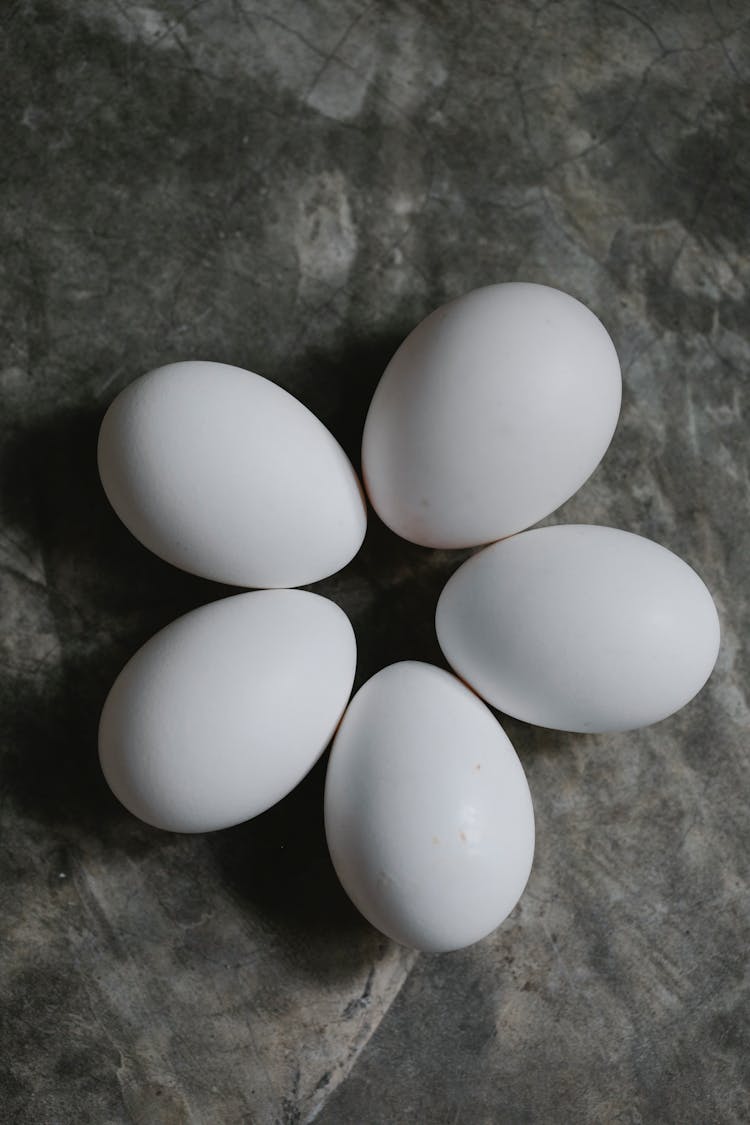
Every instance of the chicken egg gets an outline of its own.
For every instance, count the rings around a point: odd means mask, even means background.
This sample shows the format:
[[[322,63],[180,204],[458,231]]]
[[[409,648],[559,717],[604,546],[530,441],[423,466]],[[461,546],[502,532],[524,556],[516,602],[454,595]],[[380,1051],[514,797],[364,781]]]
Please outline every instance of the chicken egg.
[[[353,629],[345,613],[328,598],[296,589],[241,593],[198,608],[166,626],[135,653],[117,678],[105,702],[99,726],[99,748],[102,770],[113,793],[129,811],[151,825],[177,832],[202,832],[223,828],[254,817],[283,798],[306,775],[330,741],[349,698],[355,673],[356,647]]]
[[[615,528],[589,525],[559,525],[528,531],[487,547],[461,565],[443,589],[437,608],[436,626],[439,643],[451,667],[490,704],[509,715],[540,726],[582,732],[626,730],[657,722],[683,707],[702,688],[716,661],[719,644],[719,620],[711,595],[695,571],[671,551],[646,538]]]
[[[613,343],[598,318],[576,299],[556,289],[537,284],[508,283],[475,290],[436,310],[416,327],[397,350],[379,381],[367,416],[362,445],[363,476],[370,500],[384,523],[405,539],[427,547],[457,548],[484,544],[527,528],[556,509],[580,488],[596,467],[610,443],[618,418],[621,396],[620,368]]]
[[[377,928],[400,944],[426,951],[449,951],[474,943],[496,928],[515,906],[529,877],[534,849],[534,815],[528,785],[518,757],[499,723],[476,695],[451,674],[425,663],[407,661],[386,667],[363,685],[347,709],[334,742],[327,772],[325,795],[325,827],[332,861],[345,890],[363,915]]]
[[[366,507],[358,479],[343,450],[322,423],[292,395],[263,377],[233,366],[209,362],[181,362],[156,369],[127,385],[110,406],[99,429],[98,460],[101,480],[110,502],[125,525],[147,548],[176,567],[222,583],[256,587],[292,587],[311,583],[339,571],[359,551],[366,529]]]

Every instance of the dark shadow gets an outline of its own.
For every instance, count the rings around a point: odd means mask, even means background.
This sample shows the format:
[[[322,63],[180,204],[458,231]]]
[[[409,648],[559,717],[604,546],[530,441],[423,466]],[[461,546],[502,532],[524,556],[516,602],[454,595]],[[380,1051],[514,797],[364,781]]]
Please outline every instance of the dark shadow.
[[[28,663],[18,675],[4,677],[3,688],[14,750],[6,759],[5,783],[26,812],[51,825],[102,834],[126,815],[107,789],[99,769],[96,751],[98,718],[107,691],[123,664],[152,634],[182,613],[233,591],[173,569],[142,547],[113,514],[99,483],[96,466],[96,441],[102,410],[62,412],[50,422],[22,431],[7,449],[1,468],[4,515],[20,544],[33,543],[38,553],[28,556],[18,549],[19,568],[7,567],[5,581],[16,584],[16,595],[27,619],[18,630],[49,634],[48,658]]]
[[[372,512],[362,555],[362,566],[366,568],[365,579],[374,594],[367,606],[352,614],[359,642],[357,685],[361,684],[382,668],[392,663],[405,660],[424,661],[448,668],[437,642],[434,625],[435,607],[445,582],[468,552],[434,551],[407,543],[388,530]]]
[[[295,957],[295,962],[318,977],[334,959],[338,969],[371,935],[370,927],[354,907],[341,887],[330,860],[325,838],[323,811],[323,797],[327,754],[286,798],[260,816],[233,828],[207,836],[206,840],[227,887],[241,902],[252,901],[255,913],[268,920]]]
[[[303,388],[298,397],[330,430],[345,451],[359,474],[361,467],[361,440],[367,411],[375,389],[390,359],[414,324],[405,322],[388,331],[351,341],[343,341],[340,351],[333,354],[314,345],[303,350],[293,366],[298,374],[298,384]]]

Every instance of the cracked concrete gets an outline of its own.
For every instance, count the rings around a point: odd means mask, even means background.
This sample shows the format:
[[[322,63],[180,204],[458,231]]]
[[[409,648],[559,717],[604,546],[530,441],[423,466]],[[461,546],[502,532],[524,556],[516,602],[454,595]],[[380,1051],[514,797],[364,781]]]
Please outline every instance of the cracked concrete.
[[[750,270],[750,22],[739,0],[431,3],[300,0],[14,0],[2,14],[0,328],[2,759],[0,862],[0,1103],[13,1125],[172,1123],[499,1125],[599,1122],[739,1123],[750,1120],[748,729],[748,341]],[[319,767],[287,801],[253,823],[207,837],[175,837],[144,827],[120,809],[101,781],[94,748],[98,710],[124,659],[156,629],[186,610],[230,591],[174,571],[138,547],[108,509],[95,476],[95,437],[105,405],[131,378],[160,363],[196,356],[251,367],[288,388],[322,417],[355,459],[370,393],[396,344],[430,308],[474,286],[513,278],[554,284],[585,300],[609,326],[624,365],[623,414],[611,449],[593,479],[550,520],[611,523],[655,538],[688,559],[714,590],[724,629],[718,668],[706,689],[685,711],[651,729],[618,736],[571,736],[505,723],[527,770],[537,811],[538,851],[529,889],[512,917],[493,938],[457,955],[415,957],[388,943],[359,919],[336,884],[322,840]],[[394,659],[440,660],[431,623],[438,592],[463,555],[401,544],[372,519],[364,550],[344,572],[317,586],[350,613],[360,644],[359,682]]]

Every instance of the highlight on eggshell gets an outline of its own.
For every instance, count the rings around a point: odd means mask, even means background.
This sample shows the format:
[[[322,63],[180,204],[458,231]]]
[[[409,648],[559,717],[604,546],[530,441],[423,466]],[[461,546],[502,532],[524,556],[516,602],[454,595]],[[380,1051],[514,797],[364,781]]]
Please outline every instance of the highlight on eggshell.
[[[363,479],[373,508],[392,531],[410,541],[427,547],[460,548],[481,545],[523,530],[553,512],[582,486],[601,460],[613,436],[621,403],[621,371],[613,342],[597,317],[577,299],[549,286],[526,283],[489,285],[466,294],[435,310],[409,334],[390,361],[376,389],[367,417],[362,440]]]
[[[436,623],[437,638],[448,663],[483,699],[506,714],[540,726],[576,732],[622,731],[658,722],[685,706],[705,684],[716,662],[720,637],[719,617],[707,587],[690,566],[666,548],[644,537],[609,527],[589,525],[560,525],[531,530],[487,547],[461,565],[447,583],[437,604]]]
[[[194,361],[169,364],[136,379],[115,398],[102,421],[98,445],[99,472],[106,495],[121,520],[142,544],[172,565],[214,581],[241,586],[280,588],[307,585],[337,572],[353,558],[364,540],[367,516],[363,490],[345,452],[319,419],[284,389],[255,373],[220,363]]]
[[[113,793],[130,812],[155,827],[178,832],[205,832],[227,827],[258,815],[286,796],[305,776],[329,744],[349,699],[355,674],[357,643],[348,617],[335,603],[317,594],[296,590],[269,590],[238,594],[196,609],[162,629],[136,652],[115,680],[104,705],[99,728],[100,766]]]
[[[503,728],[477,696],[451,674],[429,664],[407,661],[383,669],[361,687],[348,707],[335,738],[328,765],[325,792],[325,828],[331,859],[342,885],[357,908],[376,928],[403,945],[430,952],[456,950],[480,940],[500,925],[518,902],[530,874],[534,849],[534,817],[530,793],[522,766]]]

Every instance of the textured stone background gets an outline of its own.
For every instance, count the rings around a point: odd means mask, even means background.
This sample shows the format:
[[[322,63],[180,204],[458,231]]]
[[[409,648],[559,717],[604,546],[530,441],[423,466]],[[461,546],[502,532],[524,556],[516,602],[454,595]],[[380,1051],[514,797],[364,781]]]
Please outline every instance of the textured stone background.
[[[746,439],[750,306],[750,30],[743,0],[365,3],[360,0],[7,0],[0,12],[2,512],[0,612],[2,756],[0,863],[0,1118],[11,1125],[304,1123],[313,1117],[326,1125],[717,1122],[750,1121],[748,710],[748,451]],[[349,908],[326,859],[320,816],[321,767],[286,802],[249,825],[202,838],[171,836],[142,826],[117,806],[98,774],[94,733],[103,696],[124,659],[161,624],[228,591],[171,570],[138,546],[108,510],[95,477],[95,432],[104,409],[119,388],[153,365],[180,358],[209,358],[255,369],[290,389],[321,416],[355,458],[367,401],[386,360],[403,335],[433,306],[479,284],[515,278],[555,284],[585,300],[609,327],[623,360],[625,405],[612,448],[594,478],[552,519],[611,523],[655,538],[684,556],[713,588],[724,626],[719,666],[703,694],[680,714],[648,730],[610,737],[567,736],[506,724],[527,769],[538,818],[538,853],[528,891],[512,917],[493,938],[457,955],[414,957],[383,940]],[[361,646],[359,681],[395,658],[439,659],[431,621],[437,594],[461,556],[401,544],[373,519],[364,550],[345,572],[318,586],[350,612]]]

